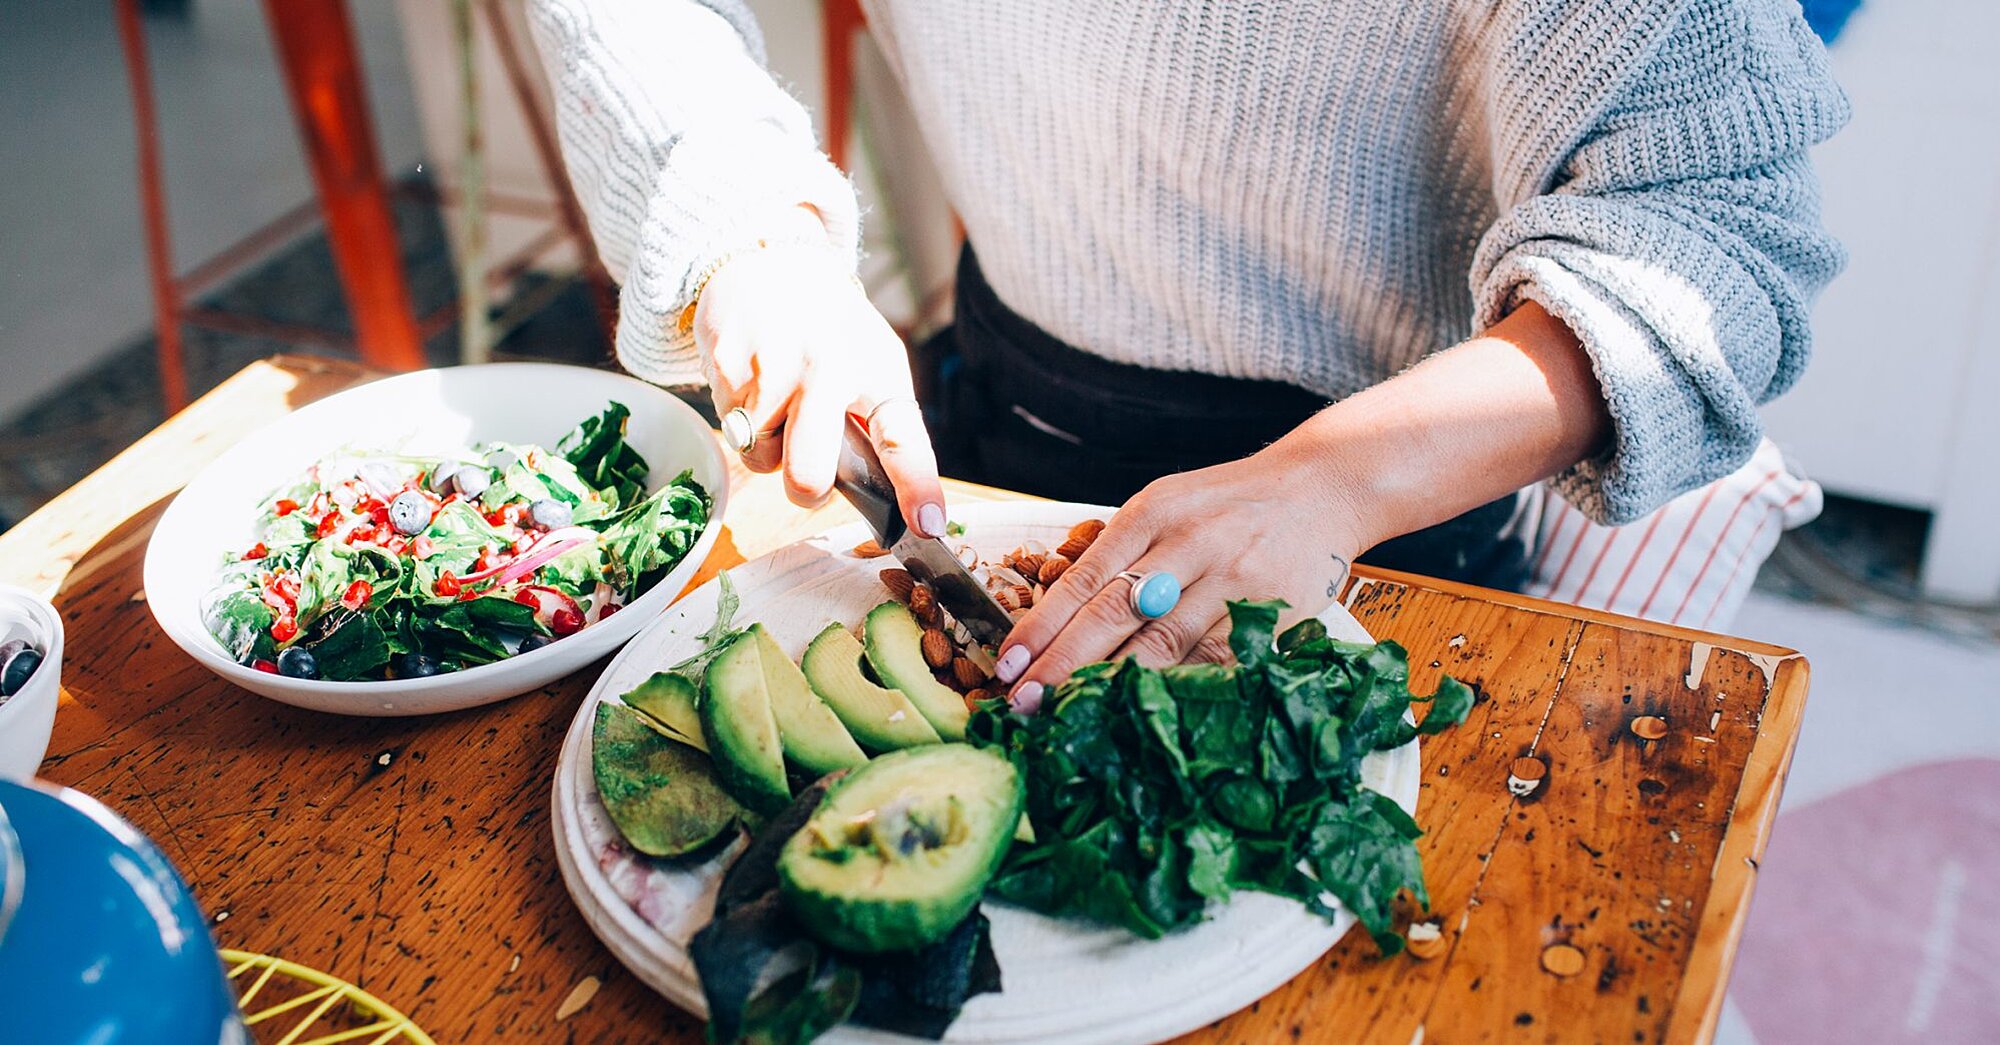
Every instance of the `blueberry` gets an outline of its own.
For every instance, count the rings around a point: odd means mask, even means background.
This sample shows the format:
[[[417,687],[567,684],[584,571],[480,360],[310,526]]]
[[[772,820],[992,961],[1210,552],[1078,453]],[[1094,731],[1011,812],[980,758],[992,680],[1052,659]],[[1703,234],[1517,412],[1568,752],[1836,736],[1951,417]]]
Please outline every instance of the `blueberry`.
[[[466,465],[458,468],[451,476],[451,480],[462,497],[469,499],[480,497],[492,483],[490,473],[484,468],[471,465]]]
[[[27,683],[42,661],[42,653],[24,644],[7,657],[0,671],[0,695],[11,696],[20,691]]]
[[[553,499],[544,499],[533,502],[530,508],[530,514],[533,521],[537,526],[552,530],[570,525],[573,515],[568,505]]]
[[[302,646],[293,646],[281,651],[276,660],[280,674],[289,677],[303,679],[313,679],[319,677],[319,671],[316,659],[310,651]]]
[[[523,639],[517,653],[527,653],[548,645],[555,640],[550,636],[536,632],[528,635]]]
[[[428,528],[432,515],[432,509],[427,499],[415,491],[404,491],[396,496],[388,508],[390,522],[398,533],[409,536],[421,533]]]
[[[504,472],[519,460],[517,456],[513,451],[502,448],[489,452],[485,458],[485,464],[490,468],[499,472]]]
[[[437,660],[420,653],[404,653],[392,657],[390,664],[390,676],[397,679],[429,677],[438,674],[440,669]]]

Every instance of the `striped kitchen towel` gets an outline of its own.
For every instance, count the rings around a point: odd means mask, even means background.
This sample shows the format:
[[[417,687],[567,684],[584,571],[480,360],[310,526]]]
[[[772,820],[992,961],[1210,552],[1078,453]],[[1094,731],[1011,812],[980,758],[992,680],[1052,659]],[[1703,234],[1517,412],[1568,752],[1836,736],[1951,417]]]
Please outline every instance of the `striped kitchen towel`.
[[[1713,483],[1681,495],[1648,516],[1619,527],[1599,526],[1543,486],[1530,493],[1540,503],[1527,509],[1539,513],[1537,548],[1525,593],[1561,602],[1709,630],[1726,630],[1782,532],[1813,520],[1823,507],[1820,486],[1803,476],[1767,438],[1742,468]]]

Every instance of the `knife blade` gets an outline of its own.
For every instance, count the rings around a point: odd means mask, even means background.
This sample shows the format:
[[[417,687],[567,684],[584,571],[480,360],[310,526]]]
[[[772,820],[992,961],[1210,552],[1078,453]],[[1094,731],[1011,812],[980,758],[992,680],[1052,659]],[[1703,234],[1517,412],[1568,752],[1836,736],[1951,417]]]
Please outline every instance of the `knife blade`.
[[[1012,618],[940,538],[923,536],[909,529],[902,518],[896,494],[861,420],[850,414],[846,418],[834,485],[868,524],[878,544],[890,551],[917,581],[929,584],[941,605],[983,645],[997,649],[1013,625]]]

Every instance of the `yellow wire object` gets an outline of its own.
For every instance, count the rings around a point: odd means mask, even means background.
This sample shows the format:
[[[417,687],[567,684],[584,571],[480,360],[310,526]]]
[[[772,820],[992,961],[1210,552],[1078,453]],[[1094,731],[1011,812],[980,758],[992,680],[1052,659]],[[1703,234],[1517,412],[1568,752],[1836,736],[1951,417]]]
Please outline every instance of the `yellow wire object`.
[[[433,1039],[403,1014],[369,993],[329,975],[280,958],[226,949],[220,951],[229,979],[239,990],[237,1001],[247,1025],[258,1030],[259,1042],[272,1042],[269,1032],[284,1021],[267,1028],[260,1025],[303,1010],[305,1015],[274,1041],[274,1045],[335,1045],[348,1042],[357,1045],[386,1045],[394,1040],[422,1045],[435,1045]]]

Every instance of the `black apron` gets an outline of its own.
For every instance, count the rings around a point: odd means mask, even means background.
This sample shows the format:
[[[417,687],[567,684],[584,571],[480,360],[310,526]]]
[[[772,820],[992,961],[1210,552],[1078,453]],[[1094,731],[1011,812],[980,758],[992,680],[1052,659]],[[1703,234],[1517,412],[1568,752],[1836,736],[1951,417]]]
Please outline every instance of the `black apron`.
[[[1067,345],[1004,305],[984,279],[969,245],[962,253],[957,276],[955,323],[917,349],[919,392],[944,475],[1055,499],[1117,505],[1160,476],[1241,459],[1269,445],[1328,404],[1329,400],[1291,384],[1149,368],[1107,360]],[[1507,590],[1518,590],[1527,577],[1528,547],[1516,533],[1517,496],[1508,496],[1430,528],[1387,541],[1359,557],[1363,563]]]

